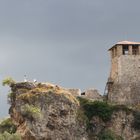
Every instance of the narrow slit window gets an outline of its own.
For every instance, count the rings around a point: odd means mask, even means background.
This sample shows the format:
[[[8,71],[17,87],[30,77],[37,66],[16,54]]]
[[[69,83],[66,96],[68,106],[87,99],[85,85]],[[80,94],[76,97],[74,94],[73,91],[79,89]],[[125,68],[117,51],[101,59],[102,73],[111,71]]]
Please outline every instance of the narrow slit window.
[[[139,53],[139,46],[137,45],[133,45],[132,48],[132,54],[134,55],[138,55]]]
[[[127,45],[123,45],[123,55],[128,55],[129,53],[129,46]]]

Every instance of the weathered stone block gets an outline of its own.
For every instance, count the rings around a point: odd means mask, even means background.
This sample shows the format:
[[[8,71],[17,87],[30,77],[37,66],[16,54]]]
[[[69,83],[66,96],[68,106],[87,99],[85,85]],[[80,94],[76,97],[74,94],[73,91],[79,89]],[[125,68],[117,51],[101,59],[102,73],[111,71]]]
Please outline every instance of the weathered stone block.
[[[81,96],[81,90],[79,89],[65,89],[68,91],[74,96],[77,97],[77,96]]]
[[[84,94],[86,95],[82,95],[83,97],[94,100],[95,101],[103,101],[103,96],[97,91],[99,90],[93,89],[89,89],[85,91]]]

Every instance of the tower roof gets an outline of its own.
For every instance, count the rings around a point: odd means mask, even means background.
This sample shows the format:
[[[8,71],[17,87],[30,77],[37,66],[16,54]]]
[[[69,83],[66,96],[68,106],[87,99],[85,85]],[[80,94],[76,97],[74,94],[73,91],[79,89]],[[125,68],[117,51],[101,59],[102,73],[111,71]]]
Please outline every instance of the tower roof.
[[[109,49],[110,50],[114,47],[118,45],[140,45],[140,42],[136,42],[126,41],[120,41],[122,42],[118,42],[114,45],[112,45],[114,46]]]
[[[122,41],[115,44],[118,45],[126,45],[124,44],[128,45],[126,44],[131,45],[140,45],[140,42],[136,42],[126,41]]]

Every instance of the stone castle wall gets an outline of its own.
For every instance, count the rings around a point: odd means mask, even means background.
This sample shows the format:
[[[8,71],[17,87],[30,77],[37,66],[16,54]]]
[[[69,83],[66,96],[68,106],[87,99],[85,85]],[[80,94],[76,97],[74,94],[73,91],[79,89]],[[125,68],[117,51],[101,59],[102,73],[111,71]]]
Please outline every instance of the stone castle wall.
[[[122,55],[119,57],[117,57],[112,60],[112,70],[110,71],[113,71],[109,77],[113,79],[113,83],[110,90],[108,94],[108,100],[113,103],[120,104],[125,104],[130,105],[139,104],[140,102],[140,56],[138,55]]]

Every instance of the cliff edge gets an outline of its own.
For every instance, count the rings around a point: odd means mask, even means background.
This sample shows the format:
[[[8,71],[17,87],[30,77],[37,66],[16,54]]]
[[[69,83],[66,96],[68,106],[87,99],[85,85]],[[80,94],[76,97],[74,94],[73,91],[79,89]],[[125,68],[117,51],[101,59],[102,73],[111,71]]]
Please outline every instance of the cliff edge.
[[[54,85],[42,83],[34,84],[36,83],[31,83],[25,82],[27,83],[22,83],[12,84],[11,87],[12,92],[11,95],[11,107],[9,111],[11,117],[17,127],[17,132],[21,134],[23,140],[83,140],[87,139],[86,128],[83,123],[81,127],[81,125],[77,118],[77,112],[79,108],[79,103],[77,99],[73,96],[72,97],[71,93],[64,89],[60,87]]]
[[[9,133],[13,133],[20,134],[22,140],[127,140],[140,140],[140,107],[130,108],[124,105],[115,105],[109,104],[105,101],[98,99],[99,98],[93,99],[85,98],[85,96],[76,96],[72,94],[71,90],[68,90],[59,86],[46,83],[39,83],[25,82],[15,83],[13,82],[9,84],[11,88],[11,92],[8,96],[8,100],[11,106],[9,110],[10,120],[8,120],[8,124],[4,123],[0,123],[0,133],[4,133],[5,130]],[[20,138],[16,139],[19,140]]]

